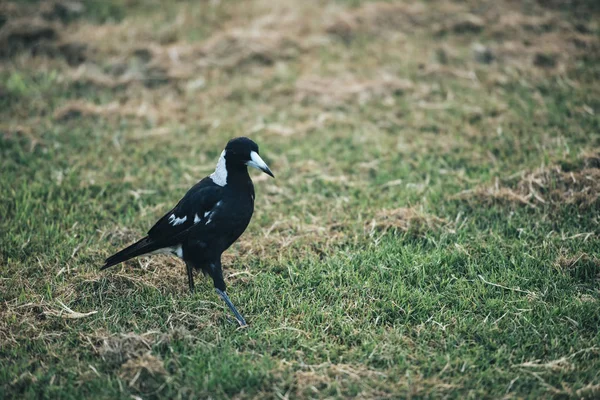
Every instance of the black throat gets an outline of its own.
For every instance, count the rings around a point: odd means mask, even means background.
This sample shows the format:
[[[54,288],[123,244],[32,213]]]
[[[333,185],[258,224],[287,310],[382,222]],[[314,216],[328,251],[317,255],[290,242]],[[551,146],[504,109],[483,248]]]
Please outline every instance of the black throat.
[[[226,159],[227,179],[227,184],[232,186],[241,188],[245,188],[249,185],[252,186],[252,182],[246,165],[233,162]]]

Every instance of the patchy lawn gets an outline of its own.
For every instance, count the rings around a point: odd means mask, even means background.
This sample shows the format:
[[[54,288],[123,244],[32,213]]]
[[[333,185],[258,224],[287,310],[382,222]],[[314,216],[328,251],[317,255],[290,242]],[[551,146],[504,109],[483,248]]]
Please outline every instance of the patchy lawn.
[[[418,2],[310,1],[40,1],[0,2],[0,184],[4,192],[0,199],[0,389],[4,398],[442,398],[598,398],[600,392],[600,10],[596,1],[428,1]],[[223,257],[230,295],[251,326],[239,331],[207,279],[200,279],[197,294],[188,293],[184,264],[170,257],[142,258],[100,273],[102,259],[144,234],[196,181],[212,171],[226,140],[242,134],[256,139],[277,180],[254,174],[257,197],[255,216],[245,235]]]

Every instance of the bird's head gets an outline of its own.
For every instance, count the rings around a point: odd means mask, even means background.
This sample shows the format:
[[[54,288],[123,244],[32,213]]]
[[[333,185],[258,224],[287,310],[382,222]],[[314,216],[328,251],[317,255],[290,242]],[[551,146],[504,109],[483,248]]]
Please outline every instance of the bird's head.
[[[250,139],[245,137],[238,137],[229,141],[224,151],[225,156],[228,164],[253,167],[260,170],[273,177],[275,176],[261,157],[260,158],[258,145]]]

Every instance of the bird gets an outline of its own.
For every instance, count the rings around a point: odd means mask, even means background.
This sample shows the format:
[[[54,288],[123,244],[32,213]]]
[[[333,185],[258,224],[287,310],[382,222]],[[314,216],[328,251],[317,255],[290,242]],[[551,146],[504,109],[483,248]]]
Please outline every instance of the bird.
[[[242,234],[248,226],[254,211],[255,191],[247,166],[258,169],[274,178],[274,174],[259,154],[258,144],[246,137],[239,137],[230,140],[220,155],[214,172],[191,187],[176,206],[159,219],[143,238],[106,259],[101,271],[138,256],[158,254],[171,254],[185,261],[190,292],[194,293],[194,283],[193,270],[199,270],[212,278],[216,292],[229,308],[242,328],[248,325],[231,301],[227,293],[222,271],[221,256]]]

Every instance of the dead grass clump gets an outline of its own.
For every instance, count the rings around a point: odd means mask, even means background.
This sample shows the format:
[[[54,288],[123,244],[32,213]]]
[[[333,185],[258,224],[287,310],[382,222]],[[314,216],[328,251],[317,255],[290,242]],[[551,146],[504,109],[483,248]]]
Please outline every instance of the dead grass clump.
[[[214,67],[228,69],[239,67],[245,64],[253,63],[261,65],[272,65],[277,59],[293,59],[302,51],[302,46],[293,38],[281,32],[273,30],[269,31],[241,29],[235,29],[214,36],[206,41],[200,49],[201,56],[197,63],[200,67]]]
[[[101,116],[104,115],[111,111],[115,112],[119,112],[119,105],[115,103],[100,106],[82,101],[73,101],[61,107],[54,112],[54,119],[62,122],[76,118]]]
[[[576,256],[568,256],[562,255],[557,259],[556,264],[560,269],[565,270],[569,270],[583,264],[593,264],[596,266],[600,266],[600,260],[594,257],[590,257],[587,253],[582,253]]]
[[[68,71],[67,75],[72,82],[83,85],[90,85],[105,88],[113,89],[123,87],[124,87],[135,80],[129,76],[116,78],[103,72],[95,65],[86,63],[81,65],[76,69],[72,71]]]
[[[169,374],[164,367],[162,360],[156,356],[152,354],[152,345],[165,340],[164,336],[157,332],[152,331],[140,335],[135,333],[123,334],[118,336],[106,337],[102,339],[102,345],[97,349],[94,345],[94,350],[101,356],[104,361],[114,368],[119,368],[120,372],[119,376],[128,382],[129,386],[143,392],[155,391],[159,389]]]
[[[596,347],[589,347],[576,351],[569,355],[557,359],[544,362],[542,360],[538,359],[514,365],[516,367],[537,370],[569,371],[577,368],[577,364],[575,361],[583,355],[592,354],[596,354],[599,352],[600,348]],[[567,386],[567,392],[574,394]]]
[[[0,29],[0,56],[10,56],[19,51],[32,48],[35,46],[39,47],[42,42],[52,41],[58,38],[58,31],[55,25],[35,16],[34,18],[20,18],[7,21]]]
[[[569,28],[559,17],[547,12],[540,10],[534,15],[528,15],[517,9],[514,9],[507,12],[503,12],[499,9],[495,9],[490,12],[490,17],[497,17],[496,22],[491,26],[492,33],[496,38],[509,37],[513,37],[518,34],[535,33],[542,34],[549,31],[561,28]]]
[[[144,355],[154,350],[159,351],[167,349],[171,345],[173,341],[188,341],[197,342],[196,338],[190,331],[183,327],[179,326],[164,332],[154,331],[149,331],[141,334],[133,333],[124,333],[116,335],[110,335],[104,331],[96,331],[90,335],[82,333],[82,338],[92,347],[92,351],[99,356],[112,367],[119,367],[123,364],[132,359],[140,358]],[[184,320],[182,317],[184,313],[180,311],[175,311],[171,316],[170,320],[173,326]]]
[[[7,348],[18,344],[23,338],[41,336],[40,332],[44,324],[43,322],[47,317],[42,313],[46,308],[44,303],[40,300],[39,302],[31,302],[24,304],[20,304],[16,298],[8,301],[4,301],[0,307],[0,347]],[[5,292],[7,288],[0,285],[0,288]]]
[[[598,40],[591,34],[587,25],[567,19],[561,14],[549,11],[541,7],[535,7],[535,12],[525,12],[515,3],[516,7],[507,10],[503,7],[491,7],[485,17],[489,21],[487,30],[496,40],[498,44],[495,48],[498,57],[502,62],[523,70],[535,67],[546,72],[560,73],[581,57],[587,57],[591,51],[598,46]]]
[[[245,234],[235,245],[236,254],[224,253],[224,259],[233,263],[252,257],[258,257],[263,258],[276,255],[280,257],[287,253],[296,251],[300,254],[306,254],[307,250],[323,256],[334,245],[344,240],[348,240],[351,235],[341,229],[339,224],[333,222],[327,223],[320,222],[308,223],[303,222],[296,218],[281,218],[275,222],[263,232],[263,237],[253,237]]]
[[[376,78],[368,80],[350,76],[343,78],[338,77],[334,78],[312,77],[300,78],[296,84],[296,97],[297,101],[305,101],[308,99],[316,99],[321,104],[325,106],[338,106],[354,99],[360,103],[364,103],[375,97],[380,98],[395,95],[400,95],[413,88],[412,81],[385,74],[382,74]]]
[[[465,6],[451,2],[439,2],[433,7],[427,4],[410,2],[406,3],[375,2],[368,3],[357,9],[342,14],[326,27],[326,32],[339,37],[347,42],[357,33],[380,34],[388,34],[392,32],[402,32],[413,33],[417,30],[424,30],[428,32],[434,32],[439,35],[448,33],[461,34],[473,34],[481,32],[487,27],[488,23],[485,17],[469,13]]]
[[[99,26],[89,30],[76,32],[111,58],[110,72],[91,69],[78,77],[99,85],[109,87],[125,86],[135,82],[141,82],[146,86],[152,88],[165,84],[176,84],[184,80],[198,80],[198,73],[209,68],[226,72],[248,65],[269,66],[280,60],[291,60],[313,45],[314,40],[306,35],[312,30],[298,13],[272,11],[266,15],[247,22],[247,17],[232,27],[224,27],[200,44],[181,41],[176,38],[165,42],[155,36],[155,32],[149,32],[150,27],[126,21],[114,26]],[[184,32],[187,24],[192,28],[198,23],[181,14],[173,26]],[[116,43],[114,37],[123,38]]]
[[[324,363],[319,365],[308,365],[304,364],[301,369],[295,372],[293,385],[297,397],[301,398],[305,396],[309,393],[315,395],[320,393],[324,394],[328,393],[335,388],[338,390],[357,384],[361,387],[361,395],[357,397],[369,397],[367,394],[373,395],[382,394],[377,388],[378,384],[384,381],[388,378],[385,373],[370,369],[361,365],[339,364]]]
[[[138,83],[150,89],[152,89],[176,82],[181,78],[181,72],[173,73],[170,71],[169,66],[164,66],[157,59],[150,62],[142,60],[138,57],[131,55],[127,55],[129,61],[114,60],[105,71],[93,63],[87,63],[82,65],[76,70],[69,71],[69,76],[71,81],[76,83],[87,84],[110,89],[124,88],[130,85]],[[64,50],[62,54],[68,60],[68,56],[75,57]],[[77,48],[77,43],[69,44],[70,48]],[[191,72],[184,76],[191,75]],[[142,48],[140,52],[145,51]],[[136,50],[133,54],[139,52]]]
[[[75,0],[54,0],[32,1],[15,0],[11,1],[3,0],[0,4],[0,27],[3,22],[32,16],[33,15],[40,17],[46,20],[59,20],[67,22],[82,15],[85,10],[84,4]]]
[[[0,131],[2,134],[1,138],[4,140],[12,140],[19,141],[23,140],[24,142],[28,143],[29,151],[33,151],[37,146],[44,146],[46,145],[44,141],[34,133],[33,129],[30,126],[18,124],[20,125],[10,125],[6,126],[0,125]],[[0,96],[2,95],[0,92]]]
[[[587,19],[592,17],[600,12],[600,7],[599,3],[593,0],[538,0],[536,1],[541,7],[563,11],[567,11],[578,18]]]
[[[128,228],[117,227],[108,231],[103,231],[100,240],[104,240],[105,237],[109,241],[117,245],[122,245],[127,242],[132,242],[139,239],[139,232],[133,230]]]
[[[81,16],[85,10],[85,6],[82,2],[70,0],[62,0],[50,1],[46,0],[41,3],[40,11],[44,18],[51,20],[59,19],[63,22],[68,22]]]
[[[534,55],[533,62],[534,65],[541,68],[553,68],[557,66],[558,60],[558,54],[539,52]]]
[[[183,108],[184,106],[180,103],[169,101],[171,96],[150,95],[143,99],[135,99],[122,103],[115,101],[105,104],[100,105],[78,100],[69,102],[56,110],[53,116],[55,120],[62,122],[82,118],[93,118],[97,117],[112,120],[118,120],[124,118],[128,118],[158,126],[164,123],[182,119]]]
[[[75,41],[65,41],[57,45],[57,55],[62,56],[66,60],[69,65],[73,66],[80,65],[88,59],[88,46],[87,44]]]
[[[121,367],[120,377],[128,382],[129,386],[134,388],[142,392],[149,392],[159,390],[164,383],[168,374],[163,364],[162,360],[148,352],[138,358],[131,359],[124,363]]]
[[[450,30],[455,33],[459,34],[478,33],[484,30],[486,22],[483,18],[473,14],[463,14],[458,16],[450,23],[448,27],[445,27],[438,31],[438,33],[443,33],[448,30]]]
[[[43,55],[58,58],[63,58],[71,65],[79,65],[87,59],[88,53],[88,47],[85,43],[75,40],[63,40],[64,25],[53,20],[57,19],[63,21],[83,11],[83,4],[73,1],[50,1],[42,3],[38,10],[28,5],[8,3],[0,6],[0,18],[6,18],[6,22],[0,28],[0,57],[10,57],[21,52],[28,52],[32,55]]]
[[[581,167],[585,168],[589,168],[600,169],[600,152],[583,152],[581,159],[580,157],[581,163]]]
[[[569,165],[568,171],[558,165],[550,167],[543,167],[533,172],[522,174],[519,180],[508,179],[504,185],[498,178],[493,187],[481,187],[461,192],[454,198],[491,205],[495,203],[523,205],[529,206],[534,208],[538,206],[550,206],[573,205],[583,209],[588,209],[598,206],[600,195],[600,163],[598,154],[592,153],[583,156],[577,165]]]
[[[329,362],[313,365],[303,363],[296,366],[284,361],[284,368],[298,368],[294,371],[290,389],[297,398],[312,397],[328,397],[335,393],[335,397],[347,397],[368,399],[373,398],[389,398],[419,396],[430,397],[433,392],[438,395],[442,392],[449,392],[457,388],[457,385],[445,383],[439,378],[425,378],[418,374],[411,374],[410,378],[402,378],[398,371],[376,370],[363,365],[349,364],[333,364]]]
[[[95,349],[104,361],[112,365],[120,365],[132,359],[140,358],[145,354],[151,351],[153,342],[157,332],[148,332],[143,334],[130,333],[117,336],[104,337],[100,347]]]
[[[385,232],[390,230],[394,231],[407,232],[414,234],[418,236],[422,236],[428,232],[432,232],[439,231],[443,226],[447,225],[447,221],[436,216],[428,214],[414,208],[398,208],[391,210],[387,209],[379,211],[371,223],[370,228],[371,233],[376,231]]]
[[[561,254],[557,259],[555,263],[555,267],[560,270],[579,280],[586,281],[597,279],[600,272],[600,261],[597,257],[591,256],[585,253],[581,253],[574,256],[566,254]]]
[[[355,34],[359,33],[382,34],[391,30],[406,31],[422,26],[426,25],[431,15],[428,11],[428,7],[421,3],[404,3],[375,2],[368,3],[358,8],[338,15],[337,18],[326,27],[326,33],[337,36],[346,41],[351,40]]]
[[[496,185],[489,187],[480,187],[463,191],[454,196],[454,198],[467,201],[468,202],[479,203],[488,206],[495,204],[514,204],[527,205],[532,207],[536,207],[531,201],[530,203],[531,196],[524,196],[509,188],[499,186],[499,181],[496,179]]]
[[[600,194],[600,169],[596,168],[585,168],[578,171],[565,172],[559,167],[552,168],[544,168],[523,177],[517,186],[517,190],[535,201],[539,203],[564,204],[573,204],[583,208],[589,208],[597,204]]]
[[[82,279],[78,279],[72,284],[67,286],[63,292],[67,295],[71,292],[79,299],[94,296],[101,288],[106,298],[119,298],[125,296],[131,296],[143,289],[151,289],[163,293],[171,293],[176,292],[184,295],[188,294],[187,283],[184,265],[179,261],[169,256],[154,255],[150,257],[139,257],[125,262],[106,271],[95,271]]]
[[[326,32],[345,41],[351,40],[358,34],[365,33],[385,36],[388,41],[391,34],[398,33],[405,35],[426,34],[463,36],[468,35],[485,34],[494,38],[493,52],[501,64],[507,64],[522,70],[540,71],[544,73],[561,73],[580,57],[587,57],[598,45],[598,39],[591,33],[595,30],[592,25],[567,19],[563,15],[533,4],[525,6],[518,2],[508,3],[496,3],[483,7],[469,7],[469,4],[458,4],[454,2],[437,2],[435,7],[421,3],[373,2],[344,13],[338,13],[334,21],[325,27]]]

